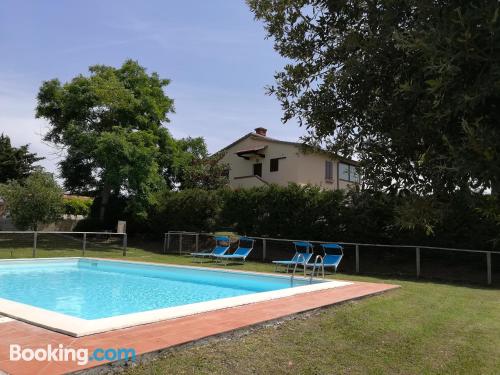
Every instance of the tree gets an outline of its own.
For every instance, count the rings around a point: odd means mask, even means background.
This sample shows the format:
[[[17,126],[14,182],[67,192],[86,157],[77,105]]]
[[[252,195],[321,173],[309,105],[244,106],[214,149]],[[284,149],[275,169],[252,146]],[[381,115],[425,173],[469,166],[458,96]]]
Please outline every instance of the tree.
[[[184,173],[184,180],[182,186],[181,184],[182,189],[191,189],[196,188],[206,190],[214,190],[222,188],[228,185],[229,179],[228,170],[228,166],[220,163],[221,156],[213,156],[208,158],[200,160],[194,160],[192,165],[186,167]]]
[[[398,192],[405,190],[421,194],[448,194],[457,190],[465,191],[491,189],[497,193],[500,187],[500,4],[493,0],[470,1],[452,0],[409,0],[405,1],[383,0],[365,1],[343,0],[246,0],[257,19],[264,21],[269,37],[274,38],[276,50],[290,62],[275,76],[277,84],[268,90],[280,100],[284,112],[283,121],[297,118],[309,131],[306,141],[313,144],[321,143],[344,156],[357,155],[360,159],[364,182],[375,188]]]
[[[24,145],[17,148],[12,146],[11,143],[10,138],[2,133],[0,136],[0,183],[4,183],[10,180],[17,180],[26,178],[29,174],[33,172],[35,168],[34,164],[39,161],[44,159],[37,156],[36,153],[30,153],[28,150],[28,145]]]
[[[101,65],[90,66],[90,76],[79,75],[63,85],[57,78],[43,83],[39,91],[36,116],[48,120],[50,127],[43,139],[64,150],[65,158],[59,165],[65,188],[74,193],[84,193],[93,192],[101,198],[101,204],[99,216],[102,221],[111,194],[117,195],[124,194],[129,197],[130,206],[140,213],[144,212],[152,191],[157,190],[164,182],[161,176],[170,168],[172,148],[175,142],[164,125],[169,121],[167,114],[174,111],[173,100],[166,96],[164,89],[169,83],[168,79],[160,78],[157,73],[148,74],[145,68],[134,61],[128,60],[119,68]]]
[[[174,169],[175,182],[181,190],[186,189],[194,189],[215,190],[223,187],[228,184],[228,172],[229,166],[219,162],[223,156],[222,154],[209,155],[204,139],[202,137],[192,138],[189,137],[180,139],[176,141],[176,148],[173,165]]]
[[[50,223],[58,220],[63,212],[63,191],[57,184],[52,175],[48,173],[40,171],[35,171],[23,181],[10,180],[7,184],[0,185],[0,194],[5,200],[9,211],[15,225],[21,229],[26,229],[37,230],[40,224]]]
[[[66,196],[63,201],[64,205],[64,213],[68,215],[75,215],[73,216],[81,215],[85,217],[89,215],[93,201],[90,197],[70,196]]]

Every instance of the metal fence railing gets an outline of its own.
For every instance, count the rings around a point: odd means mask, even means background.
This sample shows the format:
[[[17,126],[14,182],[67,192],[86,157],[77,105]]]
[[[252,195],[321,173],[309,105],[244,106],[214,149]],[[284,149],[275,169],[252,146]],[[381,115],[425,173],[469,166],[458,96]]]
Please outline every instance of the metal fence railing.
[[[181,255],[188,254],[192,252],[197,252],[206,249],[210,247],[213,241],[213,235],[206,233],[184,232],[169,232],[165,233],[163,247],[163,253],[172,253]]]
[[[405,275],[420,278],[436,278],[477,282],[485,282],[491,286],[493,281],[500,282],[500,251],[495,251],[437,247],[418,245],[393,245],[328,241],[338,243],[344,247],[344,258],[341,264],[340,271],[350,273],[389,274]],[[164,234],[163,252],[167,254],[187,254],[191,252],[209,249],[213,246],[213,234],[192,232],[171,231]],[[266,262],[274,260],[291,258],[295,252],[292,242],[299,240],[262,237],[251,237],[255,239],[254,249],[248,259]],[[319,245],[327,241],[307,240],[314,245]],[[315,251],[320,251],[319,246],[315,246]],[[236,243],[238,237],[236,235],[233,242]]]
[[[125,256],[127,252],[127,233],[94,232],[24,231],[0,231],[0,258],[7,258],[65,256],[71,255],[78,256],[97,255],[112,252]]]

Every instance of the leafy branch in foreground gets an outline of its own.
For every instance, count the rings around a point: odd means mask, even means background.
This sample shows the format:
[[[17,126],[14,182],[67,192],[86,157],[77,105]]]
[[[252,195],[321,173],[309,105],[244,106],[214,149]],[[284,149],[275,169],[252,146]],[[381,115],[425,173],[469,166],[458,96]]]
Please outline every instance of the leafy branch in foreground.
[[[404,190],[419,193],[446,194],[459,190],[463,191],[492,189],[494,194],[500,191],[500,34],[500,5],[498,1],[420,0],[399,1],[387,0],[367,1],[289,0],[246,0],[257,19],[263,21],[269,37],[274,39],[275,49],[290,62],[276,76],[276,84],[268,90],[282,103],[284,121],[296,118],[309,129],[308,142],[324,144],[344,156],[358,155],[364,182],[371,187],[396,192]]]

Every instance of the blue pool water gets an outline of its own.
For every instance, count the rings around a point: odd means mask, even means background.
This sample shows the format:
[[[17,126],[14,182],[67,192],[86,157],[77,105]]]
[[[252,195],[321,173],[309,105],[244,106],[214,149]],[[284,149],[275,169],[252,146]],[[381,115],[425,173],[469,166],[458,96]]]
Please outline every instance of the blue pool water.
[[[6,299],[89,320],[188,304],[267,291],[277,290],[291,287],[289,278],[191,268],[165,266],[145,265],[129,262],[118,262],[87,259],[68,259],[66,260],[45,260],[0,262],[0,298]],[[306,285],[305,281],[295,280],[293,286]]]

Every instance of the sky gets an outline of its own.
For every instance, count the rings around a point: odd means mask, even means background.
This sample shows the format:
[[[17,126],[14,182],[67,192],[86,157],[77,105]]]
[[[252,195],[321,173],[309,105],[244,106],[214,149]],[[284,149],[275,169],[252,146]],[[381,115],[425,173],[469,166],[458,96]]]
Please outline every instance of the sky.
[[[266,95],[265,85],[273,84],[275,74],[286,62],[273,49],[272,40],[266,40],[263,24],[255,19],[243,0],[188,0],[178,1],[156,0],[81,0],[77,1],[57,0],[0,0],[0,131],[8,135],[15,146],[29,144],[31,150],[46,158],[41,164],[49,171],[56,172],[59,156],[54,148],[42,142],[41,138],[47,128],[46,121],[34,117],[38,89],[44,80],[58,78],[64,83],[79,74],[87,74],[89,65],[102,64],[118,67],[127,58],[136,60],[151,72],[158,72],[161,77],[170,79],[171,83],[166,89],[166,94],[174,99],[176,113],[169,116],[171,121],[167,126],[175,137],[204,136],[210,152],[216,151],[259,126],[267,127],[269,136],[285,140],[296,141],[306,131],[293,122],[282,124],[280,105],[274,97]]]

